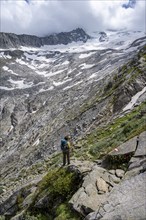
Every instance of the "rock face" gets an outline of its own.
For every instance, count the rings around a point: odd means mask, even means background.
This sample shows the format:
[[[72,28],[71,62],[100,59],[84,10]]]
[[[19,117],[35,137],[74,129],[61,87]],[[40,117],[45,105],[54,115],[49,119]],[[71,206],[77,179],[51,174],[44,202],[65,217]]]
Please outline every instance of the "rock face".
[[[72,42],[76,42],[81,41],[86,42],[89,38],[90,40],[90,36],[85,33],[83,29],[78,28],[78,29],[65,33],[62,32],[62,33],[51,35],[47,37],[41,37],[26,35],[18,35],[10,33],[0,33],[0,42],[1,48],[5,49],[8,48],[16,48],[22,46],[40,47],[44,45],[52,45],[63,44],[65,45]]]
[[[121,175],[122,179],[120,183],[119,184],[114,186],[111,191],[106,198],[106,201],[102,202],[99,207],[97,212],[91,213],[84,219],[89,220],[107,220],[119,219],[123,220],[128,219],[142,219],[142,220],[146,218],[146,202],[145,204],[146,193],[145,189],[146,175],[145,163],[146,157],[146,132],[143,132],[139,137],[137,148],[136,148],[132,158],[130,160],[128,169],[126,173]],[[131,149],[131,147],[137,144],[133,142],[134,138],[132,140],[119,147],[119,152],[122,148],[124,152],[124,146],[125,146],[125,153],[126,151]],[[117,175],[119,172],[117,169],[116,171]]]
[[[96,165],[92,168],[94,169],[84,178],[82,186],[72,198],[69,203],[72,204],[73,208],[84,216],[85,216],[92,211],[98,209],[103,201],[105,201],[106,198],[108,193],[109,193],[114,185],[116,185],[118,178],[118,182],[120,182],[120,179],[114,175],[109,173],[108,171]]]
[[[99,35],[100,33],[99,41],[101,42],[108,41],[108,38],[106,33],[104,32],[100,32]]]
[[[121,159],[122,161],[122,158],[128,161],[129,161],[129,170],[134,168],[138,166],[139,167],[142,165],[139,165],[145,162],[146,152],[145,144],[146,140],[146,132],[144,132],[139,136],[135,137],[124,143],[117,148],[116,148],[107,155],[105,157],[102,162],[102,167],[106,167],[110,166],[114,162],[115,158],[120,160]]]
[[[111,193],[108,197],[105,203],[102,204],[98,210],[98,212],[93,213],[87,216],[85,219],[92,220],[108,220],[119,219],[123,220],[128,219],[145,219],[146,215],[145,207],[146,209],[145,203],[146,193],[144,189],[146,178],[146,173],[142,173],[140,174],[135,176],[127,180],[123,181],[118,185],[114,187]]]

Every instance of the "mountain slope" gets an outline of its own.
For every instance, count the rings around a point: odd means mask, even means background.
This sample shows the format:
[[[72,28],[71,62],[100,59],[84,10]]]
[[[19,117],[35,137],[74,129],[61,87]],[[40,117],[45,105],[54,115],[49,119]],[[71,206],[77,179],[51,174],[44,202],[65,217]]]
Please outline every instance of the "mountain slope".
[[[0,86],[1,102],[1,126],[2,128],[0,148],[2,153],[0,159],[2,183],[12,191],[34,178],[39,178],[40,174],[38,171],[32,175],[22,176],[23,170],[28,170],[39,163],[44,163],[44,170],[47,170],[44,160],[55,152],[59,152],[60,138],[66,134],[70,133],[76,146],[84,144],[85,148],[83,151],[77,152],[77,156],[91,157],[97,155],[96,146],[97,142],[96,129],[101,128],[100,132],[117,118],[117,119],[134,110],[137,104],[141,110],[136,110],[136,115],[138,115],[138,111],[144,111],[143,103],[145,99],[146,87],[145,88],[146,76],[145,37],[140,33],[123,33],[109,34],[109,40],[100,42],[99,39],[100,34],[84,43],[79,42],[66,45],[61,45],[49,46],[41,48],[26,48],[1,49],[0,54],[1,82]],[[131,131],[140,133],[144,128],[143,124],[141,129],[139,124]],[[126,130],[126,125],[122,125],[125,130],[126,134],[120,141],[127,139],[129,134]],[[130,121],[134,120],[132,112],[128,117]],[[141,113],[141,121],[143,123],[143,113]],[[137,40],[137,34],[141,36]],[[112,136],[112,131],[108,137]],[[9,193],[6,192],[6,198]],[[114,129],[111,125],[110,129]],[[123,122],[126,123],[126,118]],[[89,150],[89,144],[91,149]]]

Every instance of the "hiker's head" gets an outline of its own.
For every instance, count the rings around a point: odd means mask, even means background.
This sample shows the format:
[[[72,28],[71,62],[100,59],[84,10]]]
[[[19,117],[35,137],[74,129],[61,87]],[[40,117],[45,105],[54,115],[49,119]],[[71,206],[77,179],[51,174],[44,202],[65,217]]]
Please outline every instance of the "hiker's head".
[[[70,138],[70,136],[68,135],[63,138],[68,141]]]

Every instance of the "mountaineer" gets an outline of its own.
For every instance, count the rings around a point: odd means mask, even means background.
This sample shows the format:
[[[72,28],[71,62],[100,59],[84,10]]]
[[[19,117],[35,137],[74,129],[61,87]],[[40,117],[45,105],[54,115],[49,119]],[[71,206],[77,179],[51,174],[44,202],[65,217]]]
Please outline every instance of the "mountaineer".
[[[70,136],[65,136],[61,141],[61,148],[63,155],[63,165],[64,167],[66,163],[66,159],[69,166],[70,162],[70,154],[71,144],[69,140],[70,140]]]

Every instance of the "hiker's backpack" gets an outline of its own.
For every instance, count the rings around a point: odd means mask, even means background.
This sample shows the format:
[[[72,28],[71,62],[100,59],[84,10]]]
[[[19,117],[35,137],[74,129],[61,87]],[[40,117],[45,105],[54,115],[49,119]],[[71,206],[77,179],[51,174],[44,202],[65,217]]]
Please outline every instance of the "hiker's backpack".
[[[62,139],[61,142],[61,150],[64,151],[68,150],[69,148],[67,141],[64,139]]]

